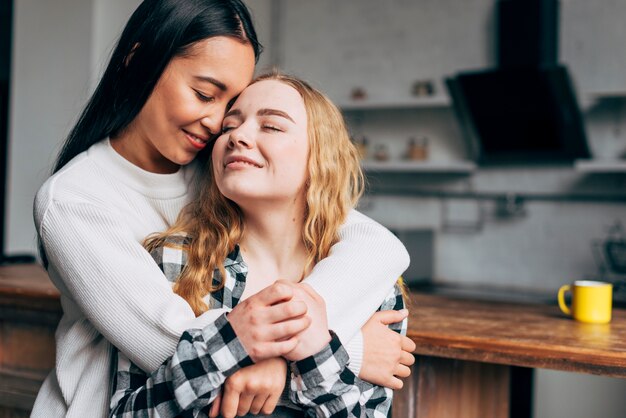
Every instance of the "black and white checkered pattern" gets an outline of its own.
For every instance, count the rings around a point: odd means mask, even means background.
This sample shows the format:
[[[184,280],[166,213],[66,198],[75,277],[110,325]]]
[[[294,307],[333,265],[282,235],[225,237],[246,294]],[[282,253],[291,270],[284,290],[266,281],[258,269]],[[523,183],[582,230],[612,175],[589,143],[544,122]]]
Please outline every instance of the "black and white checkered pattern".
[[[234,333],[234,331],[223,313],[216,321],[201,330],[195,329],[186,331],[180,338],[175,354],[153,373],[140,378],[141,371],[126,359],[120,359],[118,367],[125,362],[131,371],[118,369],[117,390],[112,399],[110,416],[131,418],[140,416],[161,417],[194,416],[207,408],[216,397],[225,379],[241,368],[254,364]],[[138,386],[124,386],[129,384]]]
[[[241,256],[239,247],[237,246],[227,257],[223,264],[226,272],[226,279],[223,288],[219,291],[207,295],[205,301],[210,308],[234,308],[240,300],[244,290],[248,268]],[[157,248],[150,253],[169,281],[173,283],[177,280],[181,273],[187,262],[187,252],[185,249],[188,244],[188,238],[183,235],[167,237],[166,245]],[[212,284],[217,287],[222,281],[220,272],[216,268],[212,280]]]
[[[331,342],[324,350],[309,358],[290,364],[291,371],[290,398],[296,404],[303,406],[307,417],[366,417],[385,418],[389,416],[394,391],[388,388],[371,384],[358,378],[347,366],[349,356],[336,335],[331,332],[332,336]],[[400,288],[397,284],[377,310],[400,310],[404,308],[404,302]],[[389,325],[389,327],[406,336],[408,322],[405,318],[402,322]]]
[[[174,355],[164,362],[160,368],[148,375],[131,362],[124,354],[118,351],[110,417],[190,417],[205,416],[226,378],[252,362],[223,314],[212,324],[201,330],[189,330],[181,337]],[[348,368],[349,356],[334,333],[331,342],[325,349],[313,356],[290,365],[290,380],[286,386],[287,396],[282,397],[279,405],[303,410],[306,416],[328,417],[332,416],[387,417],[391,404],[393,392],[389,389],[367,383],[359,379]],[[237,246],[224,262],[226,276],[223,289],[207,296],[206,301],[211,308],[233,308],[240,300],[244,290],[247,273],[247,267]],[[185,265],[187,258],[185,247],[188,240],[183,236],[170,238],[165,246],[157,249],[151,254],[172,283],[177,279]],[[396,285],[378,310],[405,308],[400,290]],[[399,332],[406,333],[406,321],[389,326]],[[214,284],[219,284],[221,278],[217,269],[212,280]]]

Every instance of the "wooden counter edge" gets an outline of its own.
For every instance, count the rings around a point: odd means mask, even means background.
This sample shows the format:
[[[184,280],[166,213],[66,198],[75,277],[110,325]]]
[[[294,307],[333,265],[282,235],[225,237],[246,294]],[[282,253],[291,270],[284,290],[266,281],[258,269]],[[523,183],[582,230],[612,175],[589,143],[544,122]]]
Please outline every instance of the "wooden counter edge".
[[[546,369],[569,372],[584,373],[602,376],[621,378],[626,378],[626,367],[622,365],[616,365],[609,362],[590,361],[589,357],[579,356],[560,356],[556,353],[539,357],[531,354],[525,355],[518,352],[510,352],[481,349],[474,347],[467,347],[457,348],[446,345],[433,344],[433,342],[422,338],[412,338],[418,347],[412,352],[416,355],[421,355],[444,358],[521,367]]]

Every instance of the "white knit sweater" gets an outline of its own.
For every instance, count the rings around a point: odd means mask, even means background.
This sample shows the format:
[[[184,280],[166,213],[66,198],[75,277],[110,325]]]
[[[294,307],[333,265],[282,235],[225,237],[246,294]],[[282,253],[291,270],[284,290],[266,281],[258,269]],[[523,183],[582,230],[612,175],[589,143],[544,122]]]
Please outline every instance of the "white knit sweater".
[[[56,333],[56,364],[40,390],[32,413],[32,417],[107,417],[110,395],[111,349],[113,344],[146,371],[154,370],[173,353],[182,331],[192,328],[202,328],[224,311],[213,309],[196,318],[185,300],[176,295],[161,271],[140,244],[147,235],[168,228],[191,197],[188,189],[195,169],[187,166],[174,174],[164,175],[147,172],[127,161],[113,150],[108,140],[103,140],[79,155],[46,182],[36,196],[34,210],[35,223],[49,261],[48,274],[59,290],[64,313]],[[341,241],[334,246],[330,256],[318,263],[306,281],[326,300],[329,325],[347,345],[351,360],[351,368],[358,373],[362,359],[362,339],[359,330],[383,300],[397,278],[408,266],[408,255],[402,244],[386,229],[354,210],[341,231]]]

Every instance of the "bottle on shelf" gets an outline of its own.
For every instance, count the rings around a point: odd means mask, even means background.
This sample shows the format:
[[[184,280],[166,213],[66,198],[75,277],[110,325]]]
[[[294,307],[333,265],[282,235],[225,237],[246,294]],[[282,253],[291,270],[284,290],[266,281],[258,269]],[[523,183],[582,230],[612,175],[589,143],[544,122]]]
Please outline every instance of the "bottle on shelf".
[[[390,156],[388,148],[386,144],[377,144],[375,148],[373,158],[377,161],[383,162],[384,161],[388,161]]]
[[[428,137],[422,137],[418,138],[414,137],[410,137],[406,153],[406,159],[413,161],[424,161],[428,159]]]

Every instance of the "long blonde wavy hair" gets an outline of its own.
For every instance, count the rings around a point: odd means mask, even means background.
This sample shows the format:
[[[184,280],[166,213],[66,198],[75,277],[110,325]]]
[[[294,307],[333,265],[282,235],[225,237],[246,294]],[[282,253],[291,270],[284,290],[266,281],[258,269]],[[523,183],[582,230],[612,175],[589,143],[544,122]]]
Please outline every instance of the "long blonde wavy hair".
[[[275,72],[257,77],[252,83],[268,80],[275,80],[293,87],[302,96],[306,111],[309,146],[308,173],[304,226],[302,232],[302,239],[307,252],[305,272],[328,255],[331,248],[338,240],[339,229],[363,192],[364,180],[357,151],[350,139],[341,111],[324,95],[299,78]],[[245,224],[242,213],[237,205],[223,196],[219,191],[213,175],[213,169],[210,157],[202,175],[198,198],[183,209],[174,225],[164,232],[147,238],[145,245],[148,250],[167,244],[167,237],[184,233],[188,235],[188,262],[174,285],[174,291],[187,300],[197,316],[209,308],[203,299],[206,295],[223,287],[225,274],[223,261],[241,240]],[[219,284],[213,285],[213,274],[216,268],[219,272]]]

